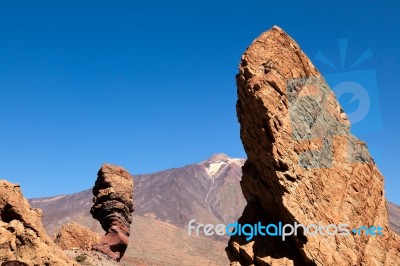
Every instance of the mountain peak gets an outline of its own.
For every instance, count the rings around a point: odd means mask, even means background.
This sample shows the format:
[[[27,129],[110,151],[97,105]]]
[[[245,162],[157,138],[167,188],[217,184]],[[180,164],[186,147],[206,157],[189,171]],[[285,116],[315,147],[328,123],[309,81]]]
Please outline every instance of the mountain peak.
[[[231,159],[230,157],[223,153],[217,153],[215,154],[214,154],[206,160],[208,162],[213,161],[211,162],[220,161]]]

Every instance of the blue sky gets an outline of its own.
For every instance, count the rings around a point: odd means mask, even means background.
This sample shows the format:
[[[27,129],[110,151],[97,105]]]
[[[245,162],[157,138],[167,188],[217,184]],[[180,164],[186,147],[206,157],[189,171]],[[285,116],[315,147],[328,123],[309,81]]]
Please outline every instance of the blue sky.
[[[365,119],[356,135],[368,143],[386,180],[386,196],[393,202],[400,203],[398,170],[400,143],[397,136],[399,131],[400,39],[400,5],[398,1],[279,1],[151,1],[144,2],[122,1],[0,1],[0,177],[20,183],[26,196],[33,197],[70,193],[92,187],[98,169],[104,161],[124,166],[134,174],[147,173],[200,161],[217,152],[223,152],[233,157],[244,157],[235,110],[236,95],[235,76],[241,55],[254,38],[275,24],[287,31],[302,47],[322,73],[333,75],[331,80],[340,79],[345,72],[348,79],[358,80],[365,70],[372,70],[376,75],[371,94],[375,119]],[[338,42],[341,38],[348,40],[346,63],[342,68]],[[374,55],[351,70],[347,66],[356,61],[368,48]],[[323,53],[338,69],[333,69],[315,58],[318,52]],[[346,108],[357,108],[357,102],[349,103],[351,97],[344,95],[342,100]]]

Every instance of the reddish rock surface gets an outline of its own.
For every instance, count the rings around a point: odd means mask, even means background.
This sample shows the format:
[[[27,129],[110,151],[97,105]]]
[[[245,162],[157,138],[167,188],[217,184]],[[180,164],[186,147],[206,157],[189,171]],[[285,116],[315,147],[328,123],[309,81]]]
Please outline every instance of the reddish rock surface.
[[[60,248],[56,246],[50,238],[46,234],[41,222],[41,217],[42,213],[40,209],[32,209],[27,201],[22,194],[19,185],[13,184],[4,180],[0,180],[0,261],[1,265],[58,265],[62,266],[67,265],[77,265],[73,261],[69,260]]]
[[[368,151],[366,144],[351,135],[349,130],[350,124],[334,95],[319,72],[303,52],[297,43],[280,28],[274,27],[255,40],[242,57],[237,78],[238,94],[237,113],[241,128],[241,137],[248,159],[244,165],[241,185],[247,204],[239,222],[253,224],[260,221],[264,224],[281,222],[285,224],[301,223],[305,225],[314,224],[324,225],[346,223],[352,228],[363,226],[383,226],[383,236],[371,236],[350,234],[346,236],[311,236],[300,233],[283,241],[278,237],[256,237],[247,242],[244,237],[232,237],[227,248],[228,257],[234,265],[400,265],[400,247],[399,236],[390,231],[384,191],[384,180]]]
[[[91,210],[92,217],[99,221],[106,233],[100,242],[93,247],[93,250],[99,251],[105,254],[114,260],[119,261],[125,252],[129,242],[129,235],[130,225],[132,221],[133,203],[133,178],[130,173],[121,167],[108,164],[104,164],[99,171],[97,180],[93,189],[94,204]]]

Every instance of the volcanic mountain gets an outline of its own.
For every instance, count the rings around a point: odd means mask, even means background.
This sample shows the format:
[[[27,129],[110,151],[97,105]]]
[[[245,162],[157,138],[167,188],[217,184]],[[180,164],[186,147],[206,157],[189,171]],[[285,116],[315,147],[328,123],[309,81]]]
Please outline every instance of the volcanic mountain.
[[[198,223],[227,224],[238,220],[245,203],[240,187],[241,169],[245,159],[231,158],[224,154],[215,154],[209,158],[199,163],[149,174],[141,175],[134,175],[135,185],[134,195],[135,207],[131,229],[131,243],[122,262],[152,264],[163,264],[173,265],[182,263],[186,265],[205,265],[209,264],[218,265],[226,265],[228,261],[224,252],[224,247],[228,238],[213,239],[200,236],[189,236],[185,228],[190,220],[195,219]],[[90,216],[90,209],[93,204],[91,190],[86,190],[75,194],[33,199],[29,200],[32,206],[43,210],[43,224],[49,236],[54,236],[65,223],[72,221],[82,224],[102,234],[102,230],[99,223]],[[179,262],[175,259],[179,257]]]

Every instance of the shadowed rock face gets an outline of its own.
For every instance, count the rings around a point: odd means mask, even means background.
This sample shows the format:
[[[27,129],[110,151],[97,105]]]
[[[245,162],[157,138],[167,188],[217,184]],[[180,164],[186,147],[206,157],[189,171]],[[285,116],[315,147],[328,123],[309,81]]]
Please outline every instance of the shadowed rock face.
[[[93,189],[94,204],[91,210],[92,217],[99,221],[106,233],[101,242],[92,248],[107,255],[112,259],[119,261],[125,253],[129,240],[129,231],[132,220],[133,204],[133,177],[126,170],[121,167],[108,164],[104,164],[99,171],[97,180]]]
[[[382,226],[384,236],[370,236],[350,234],[346,236],[309,236],[301,229],[297,236],[292,236],[283,241],[278,237],[268,237],[258,236],[248,241],[243,237],[232,237],[227,248],[228,257],[234,265],[400,265],[400,238],[389,230],[386,203],[383,186],[383,178],[370,155],[365,144],[350,134],[350,124],[346,116],[326,82],[294,40],[278,27],[274,27],[255,40],[242,57],[237,78],[238,93],[237,114],[241,127],[241,137],[248,159],[244,165],[241,185],[247,204],[239,222],[253,224],[260,222],[264,224],[275,223],[292,224],[296,222],[306,225],[313,224],[322,225],[346,223],[351,229],[363,226]]]
[[[1,266],[28,266],[28,264],[15,260],[11,261],[8,261],[1,264]]]
[[[1,265],[77,265],[67,258],[60,248],[57,247],[45,233],[44,229],[41,222],[41,210],[31,208],[28,202],[22,195],[19,185],[10,183],[4,180],[0,180],[0,261]]]

